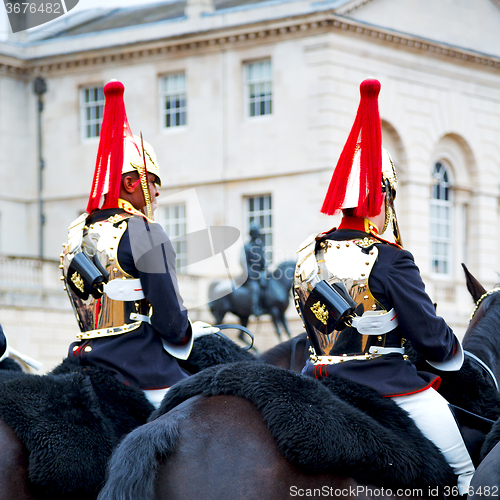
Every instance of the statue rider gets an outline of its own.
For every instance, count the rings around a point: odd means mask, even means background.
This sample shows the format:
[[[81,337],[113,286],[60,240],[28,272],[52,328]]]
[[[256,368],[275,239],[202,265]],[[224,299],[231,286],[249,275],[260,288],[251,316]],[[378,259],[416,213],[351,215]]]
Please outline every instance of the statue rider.
[[[265,313],[263,303],[263,299],[266,287],[266,261],[264,249],[264,237],[259,226],[256,222],[252,221],[249,229],[250,240],[245,244],[244,249],[248,274],[248,278],[245,285],[250,292],[251,296],[251,311],[257,318]]]
[[[405,338],[434,367],[441,371],[458,371],[463,363],[463,351],[460,342],[443,318],[437,316],[411,253],[403,249],[393,203],[396,193],[397,182],[395,169],[389,154],[382,146],[381,122],[378,107],[379,81],[371,79],[361,82],[361,100],[355,122],[333,174],[322,209],[323,214],[332,215],[341,211],[343,216],[338,227],[309,238],[299,247],[295,283],[295,300],[314,350],[302,373],[318,378],[340,376],[376,390],[384,397],[390,398],[408,413],[422,433],[438,447],[455,473],[460,494],[467,494],[474,467],[454,417],[446,400],[436,391],[442,379],[432,373],[418,371],[405,354]],[[381,238],[390,223],[394,234],[394,242]]]
[[[69,348],[69,357],[78,358],[83,365],[92,365],[110,370],[123,383],[142,390],[153,405],[158,407],[168,388],[188,375],[178,364],[177,359],[188,359],[194,339],[200,334],[214,333],[217,329],[203,322],[191,322],[179,292],[175,268],[175,250],[160,224],[154,222],[153,215],[161,181],[156,155],[150,145],[132,134],[125,112],[123,83],[114,80],[104,86],[105,106],[93,183],[86,212],[76,219],[68,228],[68,238],[61,255],[61,266],[66,289],[81,331]]]

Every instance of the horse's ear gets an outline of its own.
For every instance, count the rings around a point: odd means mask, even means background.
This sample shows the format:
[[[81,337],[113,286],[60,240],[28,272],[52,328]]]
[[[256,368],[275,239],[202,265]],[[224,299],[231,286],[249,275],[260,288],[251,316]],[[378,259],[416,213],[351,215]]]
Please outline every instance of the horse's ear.
[[[461,263],[462,267],[463,267],[466,279],[467,288],[472,297],[476,303],[482,295],[487,292],[486,290],[469,271],[465,264]]]

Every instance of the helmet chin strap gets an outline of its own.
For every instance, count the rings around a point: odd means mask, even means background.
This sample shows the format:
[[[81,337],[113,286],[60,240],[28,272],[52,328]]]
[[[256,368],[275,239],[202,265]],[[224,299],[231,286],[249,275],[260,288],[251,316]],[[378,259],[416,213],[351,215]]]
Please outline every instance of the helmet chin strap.
[[[381,233],[382,234],[386,231],[390,222],[391,224],[394,237],[395,241],[399,246],[403,247],[403,245],[396,214],[395,207],[394,208],[395,191],[391,188],[390,183],[388,179],[384,179],[383,181],[386,195],[385,200],[385,218],[384,225],[383,229]]]
[[[141,141],[141,145],[143,161],[144,165],[139,172],[140,181],[143,194],[146,206],[146,215],[149,219],[154,220],[154,214],[153,214],[148,183],[146,163],[145,153],[142,133],[142,131],[140,135]]]
[[[150,198],[149,197],[149,190],[146,196],[145,194],[144,195],[144,190],[142,182],[141,174],[138,172],[140,176],[140,177],[132,186],[133,189],[135,190],[140,183],[141,185],[141,190],[147,206],[147,204],[146,197]],[[151,210],[151,216],[146,213],[144,215],[153,220],[153,214]],[[144,207],[140,210],[143,211]]]
[[[392,227],[395,240],[396,243],[402,247],[403,247],[402,239],[401,236],[398,223],[396,213],[393,205],[391,202],[391,208],[393,216],[392,217]]]

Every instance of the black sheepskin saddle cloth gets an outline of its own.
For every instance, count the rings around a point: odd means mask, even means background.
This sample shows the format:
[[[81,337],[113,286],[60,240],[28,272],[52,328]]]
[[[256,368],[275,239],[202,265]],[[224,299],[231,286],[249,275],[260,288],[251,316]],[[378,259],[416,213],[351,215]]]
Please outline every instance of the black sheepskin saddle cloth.
[[[241,361],[258,362],[259,358],[256,357],[247,350],[242,348],[225,336],[214,335],[205,335],[195,339],[191,353],[187,360],[178,360],[179,365],[193,375],[204,369],[218,365]]]
[[[172,387],[159,408],[150,416],[151,421],[195,395],[234,395],[243,397],[250,401],[261,411],[263,419],[272,433],[283,456],[298,468],[310,473],[328,473],[351,477],[361,483],[390,488],[422,488],[456,485],[456,477],[435,445],[423,436],[408,415],[393,402],[370,389],[340,378],[330,378],[320,381],[272,366],[253,362],[239,362],[206,369]]]
[[[23,373],[19,365],[7,358],[0,366],[0,418],[10,426],[27,449],[28,457],[28,475],[31,488],[37,499],[58,500],[89,500],[95,498],[104,482],[108,460],[112,452],[124,435],[146,422],[154,408],[147,400],[142,391],[127,386],[116,379],[112,372],[104,369],[83,365],[78,358],[68,358],[49,374],[41,376]],[[195,373],[209,366],[238,361],[257,362],[256,358],[228,339],[207,335],[195,340],[191,356],[182,366],[191,373]]]
[[[104,481],[108,460],[113,450],[124,435],[146,422],[153,408],[141,391],[128,387],[118,380],[107,370],[82,365],[78,359],[68,358],[51,373],[43,376],[16,372],[1,372],[0,377],[0,418],[12,428],[28,452],[28,475],[31,489],[36,498],[55,500],[87,500],[95,498]]]

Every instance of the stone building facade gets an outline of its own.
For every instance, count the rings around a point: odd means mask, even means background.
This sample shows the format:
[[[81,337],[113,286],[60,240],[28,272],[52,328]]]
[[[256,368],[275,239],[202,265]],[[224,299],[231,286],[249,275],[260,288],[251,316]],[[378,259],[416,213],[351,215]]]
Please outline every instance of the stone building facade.
[[[68,224],[85,209],[94,167],[102,86],[112,78],[123,81],[130,128],[154,145],[164,177],[157,217],[176,236],[209,226],[226,225],[238,228],[246,240],[249,222],[254,216],[264,227],[271,265],[293,258],[295,250],[309,234],[330,229],[338,220],[319,213],[330,177],[353,121],[359,100],[359,82],[372,75],[381,81],[380,107],[384,144],[396,162],[399,179],[397,206],[404,246],[413,253],[438,311],[460,335],[464,333],[473,304],[465,288],[461,262],[489,289],[497,281],[500,267],[499,235],[500,123],[500,3],[492,0],[424,0],[349,0],[305,1],[188,0],[122,9],[107,9],[66,17],[20,38],[0,44],[0,172],[0,253],[5,256],[57,262]],[[200,306],[194,313],[211,320],[205,306],[208,281],[228,276],[220,255],[183,268],[189,303]],[[51,358],[40,351],[52,339],[50,320],[41,319],[37,343],[18,340],[32,356],[45,356],[49,365],[65,350],[61,346]],[[73,314],[60,302],[39,308],[68,318]],[[41,112],[32,82],[38,77],[46,83]],[[239,269],[239,251],[228,254],[231,270]],[[186,249],[180,237],[178,249],[181,267]],[[0,310],[14,307],[6,298]],[[302,330],[297,320],[294,331]],[[9,327],[16,329],[16,318]]]

